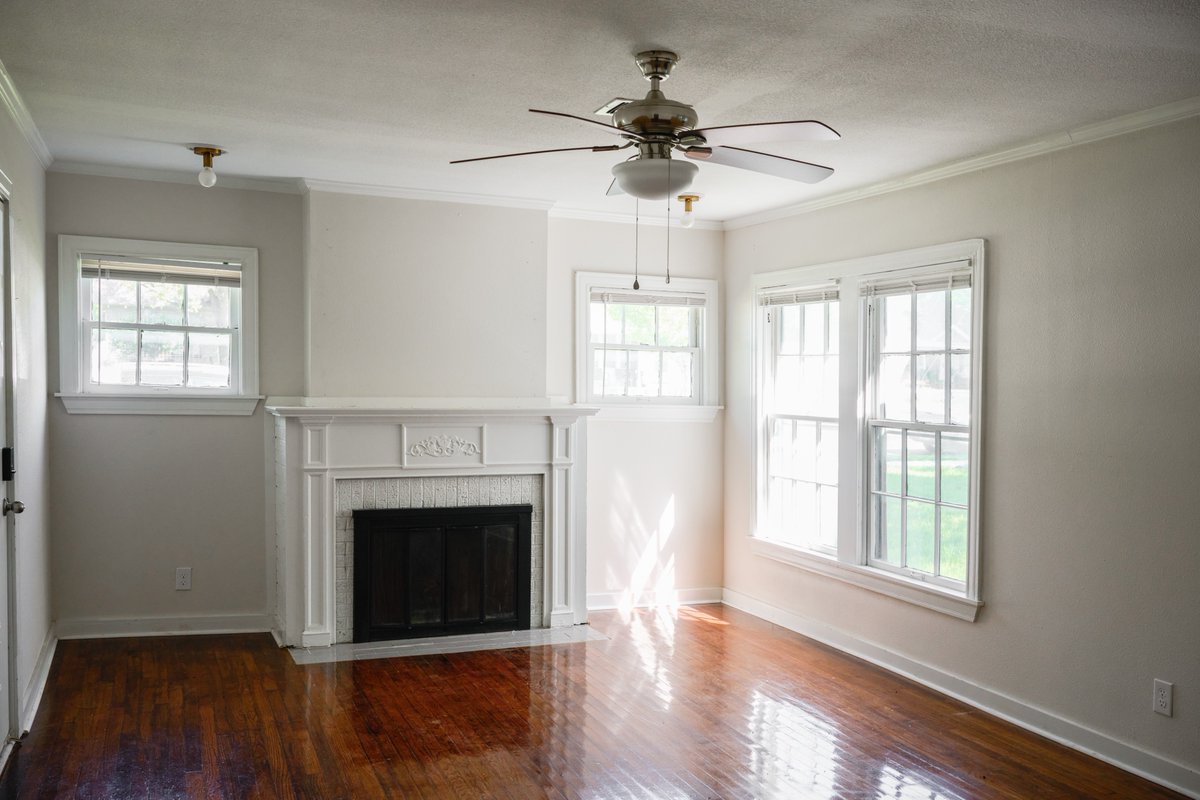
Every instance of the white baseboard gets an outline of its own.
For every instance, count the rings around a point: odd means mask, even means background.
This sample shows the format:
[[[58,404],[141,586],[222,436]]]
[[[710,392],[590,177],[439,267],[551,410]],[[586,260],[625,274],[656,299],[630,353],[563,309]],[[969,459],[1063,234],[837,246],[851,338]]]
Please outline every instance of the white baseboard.
[[[0,747],[0,774],[7,766],[7,762],[15,748],[17,740],[6,737]]]
[[[997,691],[976,685],[964,679],[853,636],[833,627],[785,610],[736,591],[725,588],[722,596],[725,604],[779,625],[910,679],[1026,729],[1194,798],[1200,798],[1200,772],[1171,760],[1148,753],[1097,731]]]
[[[210,615],[167,617],[121,618],[86,618],[60,619],[57,623],[58,639],[102,638],[147,636],[269,632],[272,627],[271,617],[266,614],[236,614],[232,615]]]
[[[29,682],[24,691],[19,708],[19,727],[22,735],[30,730],[32,725],[46,686],[58,640],[55,622],[51,623],[43,642]]]
[[[601,610],[715,603],[721,603],[723,599],[723,590],[718,587],[704,588],[680,589],[661,592],[654,591],[644,592],[634,595],[627,591],[588,593],[587,598],[587,610]]]

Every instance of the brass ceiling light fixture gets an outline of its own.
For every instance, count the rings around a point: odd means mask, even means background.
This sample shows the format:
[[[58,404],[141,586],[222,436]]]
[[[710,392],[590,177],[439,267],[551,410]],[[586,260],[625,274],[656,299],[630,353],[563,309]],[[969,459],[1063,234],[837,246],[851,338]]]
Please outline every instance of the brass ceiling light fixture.
[[[225,154],[227,151],[212,145],[190,145],[189,149],[197,155],[201,156],[203,160],[203,165],[198,175],[199,184],[206,188],[210,188],[216,184],[217,177],[213,167],[213,158]]]
[[[682,227],[687,228],[693,227],[695,223],[695,215],[693,207],[694,203],[698,202],[701,197],[699,194],[681,194],[676,199],[684,204],[684,209],[680,218],[680,223]]]

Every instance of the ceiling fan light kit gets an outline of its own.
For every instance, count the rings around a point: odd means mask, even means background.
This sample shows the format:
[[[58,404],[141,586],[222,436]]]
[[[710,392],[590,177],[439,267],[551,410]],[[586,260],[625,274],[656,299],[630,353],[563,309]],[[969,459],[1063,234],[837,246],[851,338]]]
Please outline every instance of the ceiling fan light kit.
[[[695,163],[673,161],[668,156],[658,158],[639,158],[617,164],[612,168],[612,172],[620,188],[627,194],[641,199],[652,200],[662,199],[676,194],[690,187],[699,169]]]
[[[637,147],[637,154],[611,168],[614,179],[607,194],[628,194],[637,198],[651,200],[667,198],[689,189],[699,171],[694,161],[704,161],[807,183],[817,183],[834,173],[831,168],[790,158],[746,149],[741,145],[772,141],[807,140],[837,140],[841,135],[816,119],[696,128],[699,118],[693,106],[666,98],[659,85],[668,78],[680,58],[674,51],[650,50],[638,53],[634,60],[652,87],[643,99],[626,101],[617,97],[599,110],[611,109],[612,124],[561,112],[529,109],[535,113],[571,119],[625,139],[624,145],[563,148],[462,159],[451,164],[570,150],[609,151]],[[680,151],[686,160],[673,160],[672,151]]]

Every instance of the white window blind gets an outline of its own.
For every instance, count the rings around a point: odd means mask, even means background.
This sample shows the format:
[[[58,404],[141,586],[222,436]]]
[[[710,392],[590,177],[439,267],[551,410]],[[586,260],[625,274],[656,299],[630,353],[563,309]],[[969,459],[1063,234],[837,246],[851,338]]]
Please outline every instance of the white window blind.
[[[936,275],[913,275],[897,278],[889,277],[885,274],[873,279],[864,281],[860,285],[862,293],[868,296],[879,296],[891,294],[898,294],[916,291],[930,291],[971,287],[970,261],[963,261],[939,265],[941,268]]]
[[[759,293],[758,305],[763,306],[796,305],[805,303],[835,301],[839,300],[839,291],[837,285],[827,285],[823,286],[794,289],[765,290]]]
[[[161,283],[228,286],[239,287],[241,283],[241,263],[231,262],[193,261],[143,258],[133,259],[116,256],[83,255],[80,260],[80,273],[82,278],[101,278],[113,280],[151,281]]]
[[[593,290],[590,297],[591,301],[609,304],[623,304],[646,305],[702,307],[706,306],[706,298],[699,294],[661,294],[634,292],[616,292],[600,290]]]

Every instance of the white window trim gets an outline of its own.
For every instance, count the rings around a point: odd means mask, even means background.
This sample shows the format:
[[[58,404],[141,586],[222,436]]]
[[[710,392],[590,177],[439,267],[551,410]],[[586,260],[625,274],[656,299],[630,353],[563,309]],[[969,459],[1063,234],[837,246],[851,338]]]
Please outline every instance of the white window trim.
[[[664,277],[638,276],[640,290],[650,294],[682,292],[705,295],[705,310],[702,332],[699,395],[697,403],[671,403],[656,399],[622,398],[592,398],[590,390],[589,327],[591,294],[596,289],[630,294],[633,280],[632,274],[576,272],[576,402],[599,406],[598,419],[633,421],[712,421],[723,408],[719,403],[719,359],[720,341],[718,281],[695,278],[673,278],[668,285]]]
[[[103,237],[59,235],[59,315],[60,391],[57,395],[71,414],[245,415],[253,413],[259,401],[257,290],[258,251],[254,248],[176,243]],[[81,305],[80,257],[85,254],[116,254],[133,257],[225,260],[241,263],[241,314],[237,362],[240,366],[235,393],[173,388],[106,389],[94,392],[84,391],[79,320]]]
[[[758,274],[754,278],[752,295],[754,328],[752,358],[753,365],[752,396],[754,469],[751,476],[752,513],[751,549],[754,553],[904,601],[973,622],[982,604],[980,580],[980,498],[984,332],[984,239],[973,239],[875,256]],[[860,390],[868,378],[868,333],[856,280],[860,277],[887,272],[935,272],[947,265],[968,260],[972,270],[972,354],[972,402],[970,427],[969,552],[965,593],[868,565],[867,516],[867,420],[866,397]],[[839,493],[839,519],[854,519],[854,525],[839,525],[839,558],[757,536],[765,505],[765,450],[761,429],[764,358],[758,299],[760,293],[777,287],[814,285],[832,280],[842,282],[840,316],[841,331],[856,330],[856,352],[843,351],[839,374],[839,418],[854,419],[858,433],[852,448],[844,440],[839,450],[839,486],[848,489]]]

